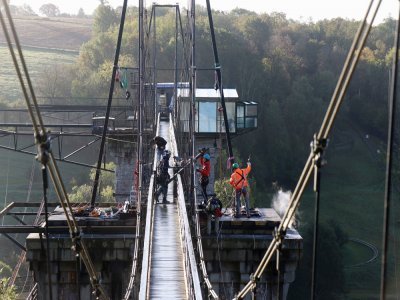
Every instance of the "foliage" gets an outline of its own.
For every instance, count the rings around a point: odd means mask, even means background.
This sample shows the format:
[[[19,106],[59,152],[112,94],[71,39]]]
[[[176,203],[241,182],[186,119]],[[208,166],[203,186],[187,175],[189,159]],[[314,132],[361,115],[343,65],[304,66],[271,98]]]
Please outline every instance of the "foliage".
[[[229,183],[229,178],[221,178],[223,179],[219,179],[215,180],[214,185],[214,190],[217,198],[222,202],[224,208],[230,206],[233,199],[233,196],[232,191],[233,193],[232,187]]]
[[[111,172],[101,172],[100,177],[100,179],[99,179],[103,186],[114,186],[115,174]],[[112,162],[108,162],[110,163],[106,163],[105,167],[106,169],[115,170],[115,164]],[[92,181],[95,179],[96,170],[94,169],[93,168],[90,172],[90,176],[89,176]]]
[[[77,15],[78,18],[85,18],[86,16],[84,11],[83,8],[79,8]]]
[[[11,275],[12,271],[11,267],[2,261],[0,261],[0,275],[4,275],[4,273],[6,273],[10,275]]]
[[[101,189],[100,196],[100,202],[107,202],[109,203],[114,202],[114,195],[113,197],[114,190],[112,186],[108,185]]]
[[[90,201],[92,194],[92,186],[87,184],[82,184],[84,185],[77,186],[73,186],[72,189],[72,193],[70,193],[69,192],[68,197],[71,202],[82,203],[90,202]]]
[[[10,280],[6,278],[2,278],[1,280],[0,278],[0,299],[5,300],[13,300],[17,299],[17,297],[16,288],[13,286],[8,286],[8,281]]]
[[[25,4],[21,6],[11,5],[9,5],[10,11],[13,16],[37,16],[37,15],[29,5]]]
[[[12,300],[16,299],[17,294],[16,292],[16,288],[13,286],[8,286],[9,278],[5,277],[3,277],[5,272],[6,273],[11,275],[12,271],[11,267],[3,262],[1,260],[0,262],[0,299],[8,300]]]
[[[74,202],[81,203],[89,202],[92,196],[93,186],[93,182],[95,178],[96,170],[92,169],[89,175],[90,182],[79,185],[72,186],[72,192],[68,194],[70,202]],[[115,179],[115,174],[111,172],[101,172],[99,180],[100,184],[100,202],[113,202],[114,183]],[[115,164],[112,162],[106,164],[105,168],[115,170]],[[73,183],[78,183],[75,179]]]
[[[110,27],[116,25],[114,24],[118,24],[119,18],[117,15],[115,10],[109,5],[100,4],[97,8],[94,13],[94,22],[93,29],[95,33],[105,32],[110,29]]]
[[[39,11],[43,14],[48,17],[54,17],[59,15],[60,13],[60,12],[59,8],[55,5],[51,3],[46,3],[48,4],[43,4],[39,9]]]

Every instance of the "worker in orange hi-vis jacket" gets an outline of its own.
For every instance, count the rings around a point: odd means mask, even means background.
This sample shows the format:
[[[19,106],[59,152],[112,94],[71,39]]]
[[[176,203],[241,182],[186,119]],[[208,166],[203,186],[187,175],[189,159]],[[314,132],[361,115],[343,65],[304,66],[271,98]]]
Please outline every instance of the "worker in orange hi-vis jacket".
[[[246,213],[248,218],[250,217],[249,203],[248,182],[247,177],[251,169],[251,165],[250,160],[248,158],[247,167],[241,170],[236,162],[232,165],[232,169],[233,173],[231,175],[230,180],[230,184],[234,187],[235,191],[236,199],[236,210],[235,217],[240,217],[241,197],[242,194],[245,198]]]

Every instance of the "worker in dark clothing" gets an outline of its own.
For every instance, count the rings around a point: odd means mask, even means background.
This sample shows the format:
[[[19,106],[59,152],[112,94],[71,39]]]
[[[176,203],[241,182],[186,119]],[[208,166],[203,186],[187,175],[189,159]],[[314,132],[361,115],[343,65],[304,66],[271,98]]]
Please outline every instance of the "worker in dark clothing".
[[[158,187],[155,193],[155,198],[158,203],[159,194],[163,194],[163,203],[167,202],[168,183],[169,183],[170,176],[168,172],[169,167],[170,151],[166,150],[163,157],[159,162],[157,168],[156,182],[158,186]]]
[[[238,164],[234,163],[232,166],[233,173],[231,175],[229,183],[233,186],[235,190],[236,202],[236,210],[235,217],[240,217],[241,199],[242,194],[245,198],[246,213],[247,217],[250,217],[249,204],[249,194],[247,189],[248,187],[248,182],[247,177],[251,169],[250,158],[247,163],[247,168],[243,169],[240,169]]]
[[[150,145],[156,145],[157,155],[157,161],[161,160],[162,157],[166,148],[167,141],[162,137],[160,136],[155,136],[151,141]]]
[[[210,155],[204,151],[206,151],[207,150],[204,149],[200,150],[200,154],[199,159],[201,167],[196,169],[196,171],[200,173],[200,183],[204,196],[204,202],[206,205],[208,200],[207,197],[207,187],[209,182],[210,170],[211,172]]]

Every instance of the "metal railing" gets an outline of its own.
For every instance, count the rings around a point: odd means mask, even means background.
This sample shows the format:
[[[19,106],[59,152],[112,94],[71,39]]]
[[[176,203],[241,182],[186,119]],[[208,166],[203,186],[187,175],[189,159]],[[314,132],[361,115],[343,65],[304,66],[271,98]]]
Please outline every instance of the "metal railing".
[[[27,300],[37,300],[38,298],[38,284],[36,283],[31,290],[29,294],[26,299]]]
[[[150,277],[151,265],[152,240],[153,232],[154,207],[153,192],[155,184],[155,177],[157,162],[157,155],[154,155],[153,167],[153,171],[150,180],[149,187],[149,191],[147,201],[146,224],[144,235],[143,253],[142,260],[142,269],[141,273],[139,295],[139,299],[143,300],[148,298]],[[157,126],[157,130],[156,135],[160,134],[159,133],[159,117],[158,115]]]
[[[177,187],[178,195],[178,212],[180,216],[179,220],[180,228],[180,233],[183,249],[185,267],[186,275],[188,286],[189,299],[202,299],[202,295],[199,276],[197,266],[191,233],[189,224],[188,215],[186,209],[186,205],[184,197],[184,192],[181,177],[178,173],[177,177],[178,183],[178,189]],[[171,144],[170,148],[173,156],[178,156],[177,144],[176,142],[173,124],[172,120],[170,118],[170,138]]]

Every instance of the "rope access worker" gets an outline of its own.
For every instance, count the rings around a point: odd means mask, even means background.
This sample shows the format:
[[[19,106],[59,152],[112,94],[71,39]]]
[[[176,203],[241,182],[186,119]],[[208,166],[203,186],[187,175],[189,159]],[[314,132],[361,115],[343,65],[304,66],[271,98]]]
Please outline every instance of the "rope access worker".
[[[157,155],[157,161],[159,161],[162,157],[164,153],[167,142],[163,137],[159,136],[156,136],[151,140],[150,145],[156,145]]]
[[[171,153],[167,150],[166,150],[163,157],[159,162],[157,169],[156,182],[158,186],[158,187],[155,193],[155,198],[157,202],[159,197],[162,192],[163,195],[163,203],[167,202],[166,196],[167,198],[168,187],[170,176],[168,172],[169,166],[169,161]]]
[[[204,202],[206,205],[208,200],[207,197],[207,187],[209,182],[210,170],[211,172],[210,156],[207,152],[206,154],[207,149],[205,148],[201,148],[203,149],[199,150],[200,154],[199,158],[201,166],[200,168],[196,168],[196,171],[200,173],[200,183],[204,196]]]
[[[250,217],[249,202],[249,194],[247,189],[248,183],[247,177],[251,169],[250,157],[247,162],[247,167],[244,169],[240,169],[238,163],[234,163],[232,166],[233,173],[231,175],[229,183],[233,186],[235,190],[236,202],[236,210],[235,217],[240,217],[241,199],[242,193],[245,198],[246,214],[248,218]]]

